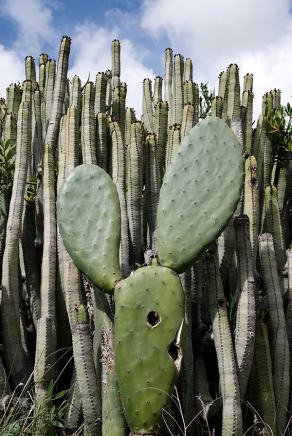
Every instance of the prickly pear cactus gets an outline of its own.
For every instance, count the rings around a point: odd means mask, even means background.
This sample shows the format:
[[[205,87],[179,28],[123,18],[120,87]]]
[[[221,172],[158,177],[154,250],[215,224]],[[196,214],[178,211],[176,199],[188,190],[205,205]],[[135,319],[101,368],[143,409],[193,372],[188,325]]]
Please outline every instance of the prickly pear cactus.
[[[100,167],[93,165],[80,165],[74,169],[64,183],[58,197],[58,220],[60,231],[65,247],[76,265],[95,285],[109,292],[113,290],[115,284],[121,277],[119,265],[120,219],[119,201],[116,189],[110,177]]]
[[[116,310],[115,329],[115,341],[116,367],[126,419],[132,431],[139,434],[156,434],[162,419],[161,412],[169,402],[169,395],[172,391],[180,369],[182,355],[181,340],[184,315],[184,297],[182,288],[179,278],[173,270],[159,266],[154,266],[143,267],[137,270],[125,280],[117,284],[115,291]]]
[[[181,341],[184,317],[184,297],[179,278],[174,270],[183,271],[209,243],[213,241],[231,216],[239,199],[243,180],[243,161],[240,144],[232,132],[221,119],[209,118],[193,128],[180,147],[172,163],[168,166],[160,196],[158,211],[158,231],[157,235],[158,257],[150,266],[139,268],[123,281],[118,262],[121,218],[117,192],[114,183],[102,169],[91,165],[83,165],[74,169],[60,190],[58,201],[58,217],[60,232],[66,248],[79,269],[97,286],[115,294],[116,311],[115,316],[115,345],[116,369],[124,413],[132,434],[158,434],[162,417],[162,410],[168,403],[179,373],[182,354]]]
[[[215,117],[207,117],[191,130],[181,143],[171,165],[167,168],[161,189],[157,215],[157,246],[160,263],[179,272],[183,271],[203,249],[213,241],[223,229],[232,215],[239,200],[243,179],[243,161],[240,144],[230,128],[221,120]]]

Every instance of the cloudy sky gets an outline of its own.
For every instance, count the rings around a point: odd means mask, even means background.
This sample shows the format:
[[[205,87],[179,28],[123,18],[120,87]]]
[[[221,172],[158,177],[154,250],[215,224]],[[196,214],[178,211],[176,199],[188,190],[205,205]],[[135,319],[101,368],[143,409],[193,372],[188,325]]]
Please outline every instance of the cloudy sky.
[[[122,42],[122,79],[128,83],[128,106],[134,106],[140,113],[141,103],[141,84],[144,77],[152,78],[158,75],[163,75],[165,47],[172,47],[175,53],[179,53],[192,58],[194,66],[194,80],[198,82],[208,82],[212,89],[217,83],[218,74],[231,63],[239,63],[241,77],[248,72],[254,74],[256,112],[260,108],[261,94],[275,87],[282,89],[282,100],[284,104],[292,97],[292,0],[190,0],[81,0],[0,0],[0,96],[5,96],[5,90],[8,83],[22,81],[24,77],[24,56],[31,55],[37,59],[40,53],[48,53],[51,58],[57,58],[59,41],[64,33],[72,37],[72,45],[69,76],[78,74],[84,82],[89,74],[93,81],[97,72],[110,68],[111,57],[110,48],[112,39],[117,38]]]

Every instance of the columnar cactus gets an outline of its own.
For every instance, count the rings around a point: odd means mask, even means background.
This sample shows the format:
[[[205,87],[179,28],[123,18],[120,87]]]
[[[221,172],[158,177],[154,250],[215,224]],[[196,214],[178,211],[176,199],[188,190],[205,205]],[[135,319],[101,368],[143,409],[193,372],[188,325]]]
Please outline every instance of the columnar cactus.
[[[21,228],[26,177],[30,156],[31,134],[31,100],[29,101],[23,101],[20,105],[18,120],[15,172],[7,224],[5,247],[3,256],[2,279],[2,325],[3,341],[5,348],[4,359],[6,367],[10,369],[10,378],[12,387],[14,387],[23,380],[27,379],[31,370],[31,361],[25,340],[21,332],[22,328],[23,318],[19,317],[20,299],[19,264],[19,240],[21,233]],[[27,86],[29,95],[31,95],[31,82],[27,82]]]
[[[45,54],[39,56],[38,83],[34,60],[30,55],[25,59],[26,81],[23,86],[12,84],[7,87],[6,100],[0,99],[0,265],[3,357],[0,361],[0,383],[3,394],[27,379],[34,364],[35,411],[45,411],[34,418],[48,421],[52,394],[70,386],[65,423],[66,430],[76,431],[83,418],[84,435],[104,436],[149,435],[184,433],[188,436],[204,431],[226,434],[243,434],[252,426],[258,432],[266,429],[281,434],[291,427],[291,268],[290,249],[286,260],[286,250],[291,243],[291,205],[292,167],[286,147],[290,140],[289,128],[284,142],[278,141],[282,126],[277,118],[290,117],[291,108],[281,108],[281,92],[275,89],[265,94],[256,130],[252,129],[253,75],[244,76],[242,95],[239,84],[239,68],[233,63],[220,75],[218,95],[212,101],[206,85],[195,83],[192,61],[166,50],[164,78],[147,79],[143,83],[142,121],[138,120],[133,108],[126,108],[127,85],[122,82],[120,41],[112,41],[112,69],[97,74],[94,85],[89,80],[83,85],[77,75],[70,82],[67,78],[70,38],[64,37],[61,42],[58,65]],[[54,431],[40,423],[36,431],[40,436]],[[169,403],[176,383],[174,402],[180,404],[178,413]],[[56,191],[60,232],[56,229]],[[13,188],[12,179],[16,143],[16,156]],[[6,409],[0,423],[0,433],[7,413]],[[261,416],[260,422],[252,422],[256,413]],[[5,409],[8,398],[2,398]],[[244,158],[244,186],[242,190]]]

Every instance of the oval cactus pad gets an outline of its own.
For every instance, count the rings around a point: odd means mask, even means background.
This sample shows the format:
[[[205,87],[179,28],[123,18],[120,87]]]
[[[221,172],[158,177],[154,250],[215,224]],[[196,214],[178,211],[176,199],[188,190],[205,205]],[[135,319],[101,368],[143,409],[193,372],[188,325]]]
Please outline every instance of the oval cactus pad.
[[[209,116],[192,129],[189,134],[182,142],[171,164],[167,167],[160,193],[157,221],[158,225],[157,234],[157,245],[160,264],[169,267],[181,272],[193,261],[200,252],[214,240],[223,229],[232,215],[240,198],[243,181],[243,160],[240,143],[232,131],[223,121],[215,117]]]
[[[116,313],[115,322],[115,346],[116,368],[124,413],[131,431],[136,434],[157,434],[162,420],[162,409],[168,405],[179,371],[182,357],[181,342],[184,314],[184,295],[179,278],[173,270],[159,266],[146,266],[138,269],[126,279],[118,283],[115,290]]]
[[[118,196],[115,186],[108,174],[98,166],[92,165],[80,165],[73,170],[65,181],[60,190],[57,202],[57,212],[59,229],[66,249],[76,265],[96,286],[107,291],[112,292],[114,285],[122,277],[119,265],[120,221],[120,210]]]

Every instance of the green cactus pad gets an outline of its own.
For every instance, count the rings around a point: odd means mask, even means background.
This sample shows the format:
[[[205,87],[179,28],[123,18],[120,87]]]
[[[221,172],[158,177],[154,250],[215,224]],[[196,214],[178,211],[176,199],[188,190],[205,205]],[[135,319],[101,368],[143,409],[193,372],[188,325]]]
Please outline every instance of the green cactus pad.
[[[179,372],[181,356],[181,345],[180,340],[184,316],[184,297],[179,278],[173,270],[159,266],[149,266],[138,269],[126,279],[118,283],[115,289],[116,312],[115,325],[115,342],[116,368],[125,416],[131,431],[136,434],[157,434],[162,418],[162,410],[169,402],[171,394]]]
[[[119,266],[120,218],[119,201],[115,185],[105,171],[94,165],[80,165],[73,170],[60,189],[57,202],[58,225],[65,247],[76,265],[94,284],[108,292],[112,292],[115,284],[122,277]]]
[[[158,209],[158,216],[157,245],[160,264],[180,272],[184,271],[186,267],[192,263],[199,253],[217,237],[233,214],[240,197],[243,180],[243,158],[241,154],[241,145],[229,127],[221,120],[212,116],[203,120],[191,130],[188,136],[184,138],[171,164],[166,171],[160,194]]]

